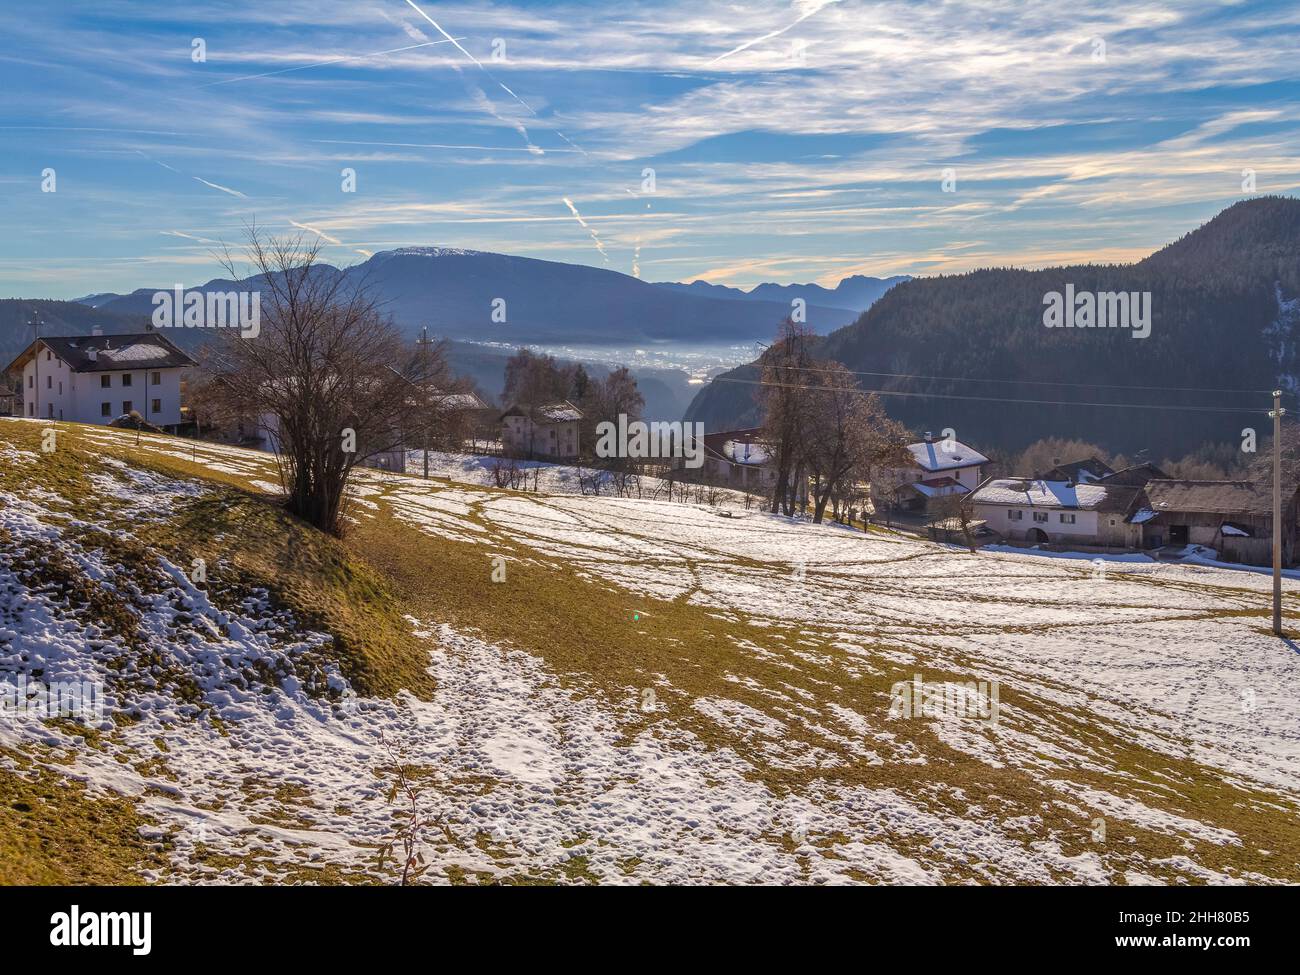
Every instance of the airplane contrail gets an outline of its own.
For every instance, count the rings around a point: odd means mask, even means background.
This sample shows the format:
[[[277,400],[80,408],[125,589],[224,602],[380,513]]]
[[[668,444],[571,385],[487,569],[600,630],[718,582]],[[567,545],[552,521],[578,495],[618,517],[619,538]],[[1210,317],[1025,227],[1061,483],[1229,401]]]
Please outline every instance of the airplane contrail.
[[[722,60],[756,45],[785,33],[829,5],[840,2],[840,0],[812,0],[815,4],[798,17],[795,21],[784,27],[747,42],[711,60],[709,64],[715,64]]]
[[[444,40],[438,40],[377,52],[359,55],[341,57],[304,65],[299,65],[253,75],[218,80],[198,86],[202,88],[209,87],[256,79],[344,62],[388,55],[448,42]]]
[[[570,199],[566,197],[562,197],[562,199],[580,225],[587,230],[594,242],[597,249],[608,262],[608,256],[604,246],[598,235],[594,229],[588,225]]]
[[[289,219],[288,222],[293,226],[298,228],[315,234],[329,243],[336,245],[342,246],[342,241],[312,226]]]
[[[526,152],[534,154],[538,151],[535,147],[528,146],[520,147],[506,147],[459,144],[425,144],[347,140],[336,140],[314,139],[310,142],[321,144],[338,144],[383,147],[494,151],[511,152]],[[581,149],[550,149],[545,152],[581,152]]]
[[[436,29],[445,38],[449,41],[476,66],[482,71],[499,87],[533,116],[537,118],[537,112],[525,101],[511,89],[496,78],[488,68],[477,59],[412,0],[404,0],[407,4]],[[561,132],[552,128],[552,131],[576,151],[586,155],[584,151]]]
[[[239,198],[247,199],[247,195],[244,193],[201,178],[196,176],[191,176],[191,178],[203,184],[212,188]]]

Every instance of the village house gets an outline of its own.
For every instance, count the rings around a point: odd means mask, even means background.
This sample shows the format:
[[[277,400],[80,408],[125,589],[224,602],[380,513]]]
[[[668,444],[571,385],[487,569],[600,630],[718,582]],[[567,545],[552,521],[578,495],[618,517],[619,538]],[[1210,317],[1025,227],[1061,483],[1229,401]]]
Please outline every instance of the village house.
[[[1065,543],[1087,547],[1135,549],[1143,547],[1145,538],[1139,503],[1143,487],[1155,477],[1165,478],[1164,472],[1151,464],[1142,464],[1115,471],[1096,457],[1054,466],[1044,476],[988,479],[968,499],[972,517],[984,520],[989,528],[1005,538],[1037,544]]]
[[[104,336],[98,330],[90,336],[42,337],[32,343],[9,364],[6,371],[20,374],[25,416],[91,424],[107,424],[134,411],[150,424],[173,433],[189,419],[182,407],[183,374],[196,363],[166,338],[154,332]]]
[[[737,490],[760,493],[773,489],[778,475],[769,453],[760,441],[762,428],[747,428],[706,434],[703,438],[703,460],[702,477],[706,482],[730,487]]]
[[[1269,566],[1272,561],[1273,501],[1271,486],[1243,480],[1199,480],[1151,479],[1136,502],[1132,520],[1142,528],[1144,547],[1199,545],[1214,549],[1222,561]],[[1296,556],[1297,488],[1292,485],[1282,497],[1282,563],[1292,565]]]
[[[1049,481],[1072,481],[1078,483],[1086,483],[1095,482],[1115,473],[1111,467],[1096,457],[1089,457],[1085,459],[1064,464],[1054,460],[1056,466],[1046,472],[1034,475],[1036,478]]]
[[[986,480],[968,498],[973,519],[983,520],[992,531],[1009,539],[1037,544],[1061,542],[1087,546],[1135,548],[1141,545],[1142,528],[1127,521],[1127,515],[1141,489],[1133,486],[1068,480],[1048,480],[1033,478],[998,478]]]
[[[580,452],[580,424],[583,418],[582,411],[567,400],[534,407],[516,404],[500,415],[503,452],[508,456],[526,459],[577,459]]]
[[[935,440],[928,431],[922,441],[907,445],[906,449],[911,456],[911,463],[905,467],[888,469],[879,473],[872,482],[872,501],[877,511],[898,508],[917,511],[926,510],[936,499],[966,495],[980,485],[983,465],[988,464],[988,458],[964,443],[954,439]]]

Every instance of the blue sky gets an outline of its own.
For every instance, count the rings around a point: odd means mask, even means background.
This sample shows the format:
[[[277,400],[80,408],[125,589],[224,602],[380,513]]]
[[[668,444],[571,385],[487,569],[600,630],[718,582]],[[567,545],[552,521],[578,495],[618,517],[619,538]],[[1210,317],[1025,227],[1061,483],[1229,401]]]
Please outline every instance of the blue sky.
[[[950,273],[982,266],[1135,260],[1244,196],[1242,170],[1254,170],[1256,193],[1294,194],[1300,181],[1300,6],[1292,3],[823,2],[426,3],[422,0],[158,2],[52,0],[0,9],[0,265],[0,296],[59,297],[206,281],[219,273],[214,247],[238,244],[250,220],[268,232],[322,234],[330,262],[347,265],[394,246],[439,244],[602,266],[652,280],[705,280],[747,287],[764,280],[834,283],[847,274]],[[44,170],[55,170],[56,192],[41,192]],[[356,192],[343,192],[343,169],[356,172]],[[943,192],[944,169],[956,172],[955,192]]]

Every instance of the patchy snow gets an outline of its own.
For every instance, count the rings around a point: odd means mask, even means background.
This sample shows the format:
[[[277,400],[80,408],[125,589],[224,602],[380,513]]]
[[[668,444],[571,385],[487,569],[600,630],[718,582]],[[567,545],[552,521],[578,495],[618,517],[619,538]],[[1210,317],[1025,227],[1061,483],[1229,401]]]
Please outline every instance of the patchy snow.
[[[434,698],[359,699],[329,660],[329,637],[303,626],[256,591],[222,605],[167,559],[127,566],[96,538],[147,539],[147,526],[207,490],[105,458],[88,476],[100,507],[86,512],[48,488],[0,495],[0,675],[105,681],[109,703],[140,718],[114,727],[103,748],[80,748],[74,728],[27,721],[0,721],[0,745],[53,748],[63,774],[136,797],[173,843],[176,875],[197,882],[257,882],[306,876],[327,866],[374,873],[374,849],[393,833],[388,746],[427,773],[421,801],[438,826],[423,838],[434,881],[451,871],[607,882],[938,883],[972,877],[989,882],[1152,882],[1169,873],[1198,882],[1237,883],[1245,877],[1205,866],[1194,852],[1196,842],[1230,850],[1242,842],[1233,829],[1160,807],[1165,794],[1138,782],[1091,733],[1218,770],[1226,781],[1294,800],[1300,790],[1300,655],[1269,637],[1259,616],[1272,582],[1265,576],[1222,569],[1189,552],[1188,563],[985,548],[977,554],[889,533],[864,533],[751,510],[720,519],[710,508],[661,500],[494,491],[483,461],[440,455],[436,473],[463,485],[360,471],[355,492],[367,511],[384,504],[407,529],[486,548],[513,542],[512,563],[553,559],[633,593],[682,600],[746,627],[734,647],[784,678],[724,673],[707,693],[689,694],[654,673],[639,687],[610,688],[436,621],[409,621],[428,646]],[[1036,808],[1002,816],[996,796],[938,787],[930,776],[955,752],[991,772],[1025,768],[1072,815],[1125,822],[1186,844],[1189,853],[1115,868],[1105,852],[1053,834]],[[887,720],[889,694],[848,698],[841,690],[870,680],[907,681],[915,673],[1000,683],[1002,712],[994,724],[945,719],[917,725]],[[113,666],[127,648],[73,600],[32,584],[37,552],[55,553],[133,607],[158,666],[121,672]],[[269,485],[275,460],[249,451],[152,440],[143,449],[204,462]],[[909,787],[860,784],[844,773],[851,758],[864,768],[901,767]],[[258,860],[248,871],[205,861],[199,851]],[[91,428],[87,440],[122,445],[122,434]],[[762,778],[772,769],[791,784],[776,790]],[[0,423],[0,459],[15,452]],[[1300,584],[1288,577],[1283,590],[1294,601]],[[926,740],[946,749],[937,763]]]

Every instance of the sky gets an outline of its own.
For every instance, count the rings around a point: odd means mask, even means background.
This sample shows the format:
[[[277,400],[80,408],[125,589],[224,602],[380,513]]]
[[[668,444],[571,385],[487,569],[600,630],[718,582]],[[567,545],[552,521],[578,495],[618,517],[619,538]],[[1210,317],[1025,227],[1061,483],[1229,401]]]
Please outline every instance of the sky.
[[[846,275],[942,274],[989,266],[1135,261],[1251,194],[1295,194],[1300,178],[1300,4],[1269,2],[860,2],[856,0],[434,3],[423,0],[51,1],[0,5],[0,286],[0,297],[72,298],[97,292],[199,284],[219,275],[222,246],[238,251],[250,224],[269,234],[321,235],[327,261],[343,267],[395,246],[450,246],[601,266],[652,281],[697,279],[747,288],[764,281],[835,283]]]

